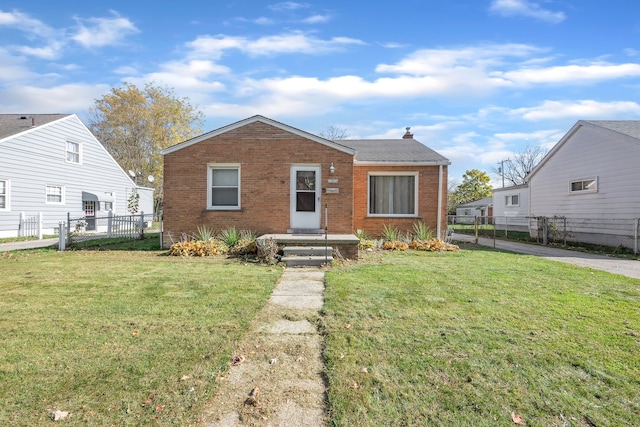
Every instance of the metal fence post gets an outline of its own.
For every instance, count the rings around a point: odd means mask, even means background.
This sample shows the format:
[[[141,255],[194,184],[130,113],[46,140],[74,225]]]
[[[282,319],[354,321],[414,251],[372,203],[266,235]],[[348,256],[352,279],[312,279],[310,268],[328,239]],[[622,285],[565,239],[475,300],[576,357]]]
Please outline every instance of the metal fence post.
[[[143,239],[144,237],[144,212],[142,212],[140,213],[139,224],[139,239]]]
[[[38,216],[37,233],[37,237],[40,241],[43,237],[43,213],[39,211]]]
[[[59,222],[59,242],[58,247],[59,245],[59,251],[65,251],[66,247],[66,229],[65,224],[63,221]]]
[[[112,237],[113,219],[113,213],[112,211],[108,211],[107,226],[107,237],[110,238]]]
[[[640,219],[639,217],[636,221],[634,233],[634,255],[637,255],[638,253],[638,238],[639,238],[638,234],[639,234],[638,230],[640,226]]]
[[[479,231],[478,216],[475,216],[474,219],[475,237],[475,243],[477,244],[479,240],[478,235],[479,235]]]

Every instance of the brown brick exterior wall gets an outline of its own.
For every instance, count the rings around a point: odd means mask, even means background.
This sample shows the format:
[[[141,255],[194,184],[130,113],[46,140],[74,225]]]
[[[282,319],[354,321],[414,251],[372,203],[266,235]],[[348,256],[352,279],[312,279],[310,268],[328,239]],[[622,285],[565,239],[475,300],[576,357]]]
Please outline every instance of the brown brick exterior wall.
[[[194,234],[199,226],[206,226],[215,230],[221,230],[232,226],[261,233],[285,233],[290,226],[290,169],[292,165],[316,165],[321,167],[322,187],[339,188],[339,194],[323,194],[321,202],[322,208],[322,228],[325,220],[324,205],[328,208],[329,233],[352,233],[354,229],[353,219],[353,156],[316,142],[261,122],[255,122],[199,142],[164,156],[164,247],[171,246],[171,240],[179,240],[182,233]],[[207,165],[213,163],[240,163],[241,211],[216,211],[207,209]],[[327,184],[327,178],[339,179],[339,184]],[[331,176],[329,169],[332,161],[336,172]]]
[[[371,236],[380,236],[385,225],[394,226],[403,231],[411,231],[415,222],[423,222],[430,226],[435,236],[437,229],[439,166],[393,166],[355,165],[354,170],[354,228],[363,230]],[[389,217],[368,217],[368,172],[389,172],[391,171],[419,171],[418,182],[418,217],[405,218]],[[447,166],[443,166],[442,183],[441,232],[447,229]]]

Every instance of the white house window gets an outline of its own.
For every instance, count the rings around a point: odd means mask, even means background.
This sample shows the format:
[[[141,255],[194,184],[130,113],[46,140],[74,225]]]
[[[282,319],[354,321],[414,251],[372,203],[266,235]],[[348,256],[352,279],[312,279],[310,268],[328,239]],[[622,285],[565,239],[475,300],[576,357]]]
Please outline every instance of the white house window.
[[[505,196],[505,206],[519,206],[519,195],[508,195],[510,196]]]
[[[6,180],[0,180],[0,211],[5,210],[9,210],[9,182]]]
[[[417,173],[400,174],[396,173],[390,174],[377,173],[369,175],[369,215],[374,216],[417,216],[417,183],[416,181]]]
[[[113,202],[108,201],[104,201],[106,202],[103,202],[103,209],[106,211],[113,211]],[[111,192],[105,192],[105,195],[112,198],[113,197],[113,193]]]
[[[75,163],[80,163],[80,144],[75,142],[69,141],[67,141],[66,157],[66,161],[68,162]]]
[[[214,164],[208,166],[208,185],[209,189],[208,196],[208,209],[240,209],[240,165],[234,164]]]
[[[574,193],[597,192],[597,178],[591,178],[587,179],[572,181],[570,183],[570,193]]]
[[[47,185],[46,188],[46,202],[49,203],[59,203],[57,204],[63,203],[63,186]]]

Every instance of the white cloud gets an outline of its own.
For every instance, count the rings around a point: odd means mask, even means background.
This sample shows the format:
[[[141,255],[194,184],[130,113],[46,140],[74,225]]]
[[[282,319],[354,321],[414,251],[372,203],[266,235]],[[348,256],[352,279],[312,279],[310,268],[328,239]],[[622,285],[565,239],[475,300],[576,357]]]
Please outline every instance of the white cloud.
[[[16,10],[9,12],[0,11],[0,27],[7,27],[16,29],[26,34],[27,38],[31,42],[36,39],[42,39],[45,45],[41,46],[13,45],[7,47],[24,55],[32,56],[45,59],[53,59],[59,57],[64,46],[64,31],[57,30],[30,16]]]
[[[281,2],[269,5],[269,9],[276,11],[291,10],[296,10],[309,7],[309,5],[305,3],[299,3],[291,1],[287,1],[285,2]]]
[[[640,118],[640,104],[630,101],[620,101],[604,102],[592,100],[567,101],[554,101],[548,100],[537,106],[511,110],[508,114],[530,121],[535,121],[564,118],[587,119],[619,119]]]
[[[71,38],[86,48],[99,47],[120,44],[126,37],[140,32],[136,26],[128,19],[120,16],[117,12],[112,11],[113,17],[107,18],[92,18],[82,19],[77,17],[75,18],[78,24],[77,32]]]
[[[187,47],[192,50],[190,56],[220,59],[225,50],[237,49],[251,56],[257,56],[298,53],[314,55],[338,51],[349,45],[363,45],[362,41],[355,39],[343,37],[336,37],[326,40],[315,38],[299,32],[267,36],[255,39],[225,35],[211,36],[201,36],[191,42],[187,43]]]
[[[76,113],[87,111],[92,104],[94,99],[98,99],[105,93],[109,91],[110,87],[104,84],[68,84],[51,87],[16,86],[0,89],[0,99],[4,99],[0,106],[0,113],[14,113],[18,111],[44,113]]]
[[[314,15],[309,17],[302,20],[301,23],[308,24],[319,24],[326,23],[330,21],[331,21],[331,16],[327,15]]]
[[[525,0],[493,0],[489,10],[494,13],[507,17],[512,16],[521,16],[528,17],[552,23],[559,23],[565,20],[566,16],[563,12],[555,12],[542,8],[539,4]]]
[[[511,81],[518,85],[527,84],[558,83],[580,83],[640,76],[640,64],[633,63],[619,64],[600,64],[552,66],[545,68],[524,68],[512,71],[503,72],[497,71],[490,75]]]

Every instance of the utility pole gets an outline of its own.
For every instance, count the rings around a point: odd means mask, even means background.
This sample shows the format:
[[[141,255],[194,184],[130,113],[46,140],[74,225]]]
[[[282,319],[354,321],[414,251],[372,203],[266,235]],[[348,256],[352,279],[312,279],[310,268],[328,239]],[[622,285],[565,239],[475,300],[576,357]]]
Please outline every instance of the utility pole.
[[[505,174],[504,165],[505,161],[509,162],[509,159],[505,159],[507,160],[502,160],[498,163],[500,164],[499,171],[501,175],[502,179],[502,188],[504,188],[504,178]]]

